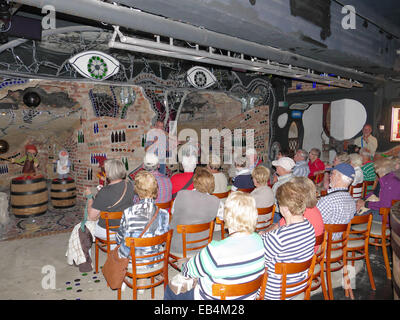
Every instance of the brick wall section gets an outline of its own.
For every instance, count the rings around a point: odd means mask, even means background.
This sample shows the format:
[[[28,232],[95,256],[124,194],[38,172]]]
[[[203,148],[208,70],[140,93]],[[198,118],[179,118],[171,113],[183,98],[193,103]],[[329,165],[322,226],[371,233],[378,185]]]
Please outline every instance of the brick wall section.
[[[32,124],[23,123],[21,113],[28,108],[22,105],[16,112],[15,129],[8,129],[9,135],[2,138],[11,142],[14,138],[18,143],[13,142],[8,153],[0,156],[7,158],[18,154],[25,155],[24,146],[28,143],[33,143],[37,146],[39,153],[40,171],[49,180],[58,176],[54,171],[54,163],[58,158],[58,154],[61,149],[66,149],[69,153],[69,158],[73,165],[70,175],[76,182],[78,203],[84,201],[83,193],[86,187],[95,187],[99,183],[96,174],[99,170],[99,165],[91,162],[91,155],[100,155],[104,154],[109,158],[126,159],[130,171],[141,164],[144,156],[144,149],[141,144],[141,135],[150,129],[151,121],[155,114],[151,108],[148,100],[144,96],[140,87],[132,86],[136,94],[136,101],[128,107],[125,119],[120,119],[120,114],[116,117],[96,117],[89,95],[91,89],[97,92],[110,93],[110,87],[102,84],[60,81],[52,81],[36,80],[30,84],[40,87],[48,93],[59,92],[66,92],[70,98],[76,102],[75,107],[67,108],[60,106],[50,106],[40,105],[37,109],[42,109],[50,112],[57,119],[50,118],[34,129],[34,123],[43,120],[48,113],[46,112],[35,118]],[[9,187],[11,179],[20,175],[21,167],[14,165],[8,165],[9,173],[1,175],[2,187]],[[125,142],[111,143],[111,132],[125,131]],[[115,87],[115,91],[120,113],[123,106],[119,97],[120,87]],[[84,133],[85,143],[78,142],[78,133]],[[92,179],[88,179],[88,169],[92,169]],[[94,133],[94,124],[98,125],[98,133]],[[5,88],[9,90],[19,90],[21,87]],[[20,129],[20,127],[32,129],[33,130]],[[70,112],[69,116],[65,115]]]
[[[269,106],[263,106],[255,107],[243,113],[241,111],[241,103],[229,97],[225,94],[205,93],[201,96],[208,101],[206,105],[196,113],[194,117],[186,115],[181,116],[178,126],[178,132],[185,128],[190,128],[196,131],[200,140],[201,134],[201,129],[210,129],[217,128],[220,133],[223,128],[229,129],[232,134],[232,140],[235,129],[242,129],[242,136],[246,137],[246,129],[254,129],[254,145],[260,156],[266,158],[268,150],[269,130]],[[223,143],[221,140],[220,149],[220,155],[223,156]]]

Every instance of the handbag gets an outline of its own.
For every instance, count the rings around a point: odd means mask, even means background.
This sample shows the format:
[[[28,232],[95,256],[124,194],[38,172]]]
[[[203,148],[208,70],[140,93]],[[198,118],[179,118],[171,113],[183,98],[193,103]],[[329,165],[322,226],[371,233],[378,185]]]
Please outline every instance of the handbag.
[[[111,289],[120,289],[124,280],[129,262],[129,258],[119,258],[118,252],[120,245],[118,245],[111,251],[102,269],[103,275]],[[158,207],[155,213],[150,221],[146,226],[141,233],[138,238],[141,238],[151,225],[154,221],[158,214],[159,209]]]

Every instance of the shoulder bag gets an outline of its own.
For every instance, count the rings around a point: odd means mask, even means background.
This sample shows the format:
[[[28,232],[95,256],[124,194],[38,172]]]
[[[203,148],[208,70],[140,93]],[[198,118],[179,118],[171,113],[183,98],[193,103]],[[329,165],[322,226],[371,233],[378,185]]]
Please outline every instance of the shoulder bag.
[[[118,245],[111,251],[102,269],[103,275],[111,289],[120,289],[124,280],[129,262],[129,258],[119,258],[118,252],[120,245]],[[155,213],[150,221],[146,226],[141,233],[138,238],[141,238],[155,220],[159,211],[158,207]]]

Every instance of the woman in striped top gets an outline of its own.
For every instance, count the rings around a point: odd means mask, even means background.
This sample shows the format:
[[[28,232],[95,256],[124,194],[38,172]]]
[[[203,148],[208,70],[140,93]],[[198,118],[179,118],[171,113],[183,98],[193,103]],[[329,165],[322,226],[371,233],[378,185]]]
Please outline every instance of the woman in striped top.
[[[310,222],[304,218],[303,214],[306,208],[306,200],[301,188],[297,185],[295,181],[289,181],[278,188],[276,195],[277,200],[281,209],[281,213],[285,219],[286,223],[285,225],[263,235],[265,264],[268,269],[268,277],[265,295],[265,299],[272,300],[280,299],[281,275],[275,274],[275,264],[280,262],[291,263],[297,263],[306,261],[312,258],[314,253],[315,237],[314,229]],[[307,271],[287,276],[287,284],[292,284],[304,280],[307,276]],[[306,284],[287,289],[287,295],[305,287]]]
[[[248,282],[254,280],[264,272],[263,244],[260,236],[255,231],[258,216],[254,198],[249,194],[241,192],[233,192],[228,197],[225,203],[224,212],[224,221],[229,231],[230,236],[220,241],[213,241],[182,266],[182,275],[189,278],[198,278],[198,282],[195,288],[183,294],[175,295],[167,285],[164,297],[165,300],[179,300],[188,299],[203,300],[220,299],[212,295],[212,286],[214,283],[231,284],[236,284]],[[256,296],[256,292],[249,295],[228,298],[232,299],[245,299],[254,300]]]

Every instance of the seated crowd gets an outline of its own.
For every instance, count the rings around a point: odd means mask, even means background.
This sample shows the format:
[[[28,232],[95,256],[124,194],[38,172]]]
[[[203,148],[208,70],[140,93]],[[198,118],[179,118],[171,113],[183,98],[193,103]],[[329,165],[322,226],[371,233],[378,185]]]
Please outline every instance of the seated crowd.
[[[275,264],[282,262],[306,262],[317,252],[316,238],[324,233],[324,224],[348,224],[356,214],[373,214],[373,220],[380,221],[379,208],[384,207],[390,208],[393,200],[400,200],[400,160],[396,157],[384,157],[373,160],[368,150],[362,149],[357,153],[338,153],[331,164],[325,163],[320,159],[321,151],[313,147],[309,152],[299,148],[292,158],[283,154],[272,162],[273,169],[263,165],[254,149],[243,157],[235,157],[229,176],[222,170],[220,158],[211,157],[207,166],[200,166],[194,156],[183,156],[181,163],[185,172],[175,174],[170,178],[158,172],[159,166],[157,155],[147,153],[144,159],[144,169],[136,174],[133,183],[127,178],[123,163],[118,160],[107,160],[104,165],[108,183],[94,196],[89,188],[85,193],[88,200],[88,220],[97,221],[93,236],[106,239],[106,224],[100,217],[100,211],[123,211],[122,220],[109,223],[120,228],[112,236],[119,246],[119,257],[130,257],[130,248],[125,245],[124,238],[138,236],[154,215],[159,214],[142,237],[152,237],[173,230],[170,253],[182,257],[182,237],[177,231],[177,225],[203,224],[217,219],[222,220],[229,235],[220,241],[215,238],[191,257],[180,260],[181,276],[190,279],[197,279],[197,283],[191,290],[177,294],[167,285],[164,299],[219,299],[213,293],[212,287],[213,283],[230,284],[245,283],[256,279],[266,271],[268,276],[265,288],[264,299],[279,299],[282,277],[275,272]],[[273,206],[273,223],[260,232],[255,231],[261,218],[257,210]],[[351,187],[363,185],[364,181],[375,181],[375,185],[368,187],[365,197],[354,197],[350,192]],[[287,278],[287,284],[296,283],[307,276],[306,271]],[[247,295],[231,297],[237,299],[255,299],[259,291]],[[158,209],[157,204],[171,201],[171,209]],[[207,231],[197,235],[188,235],[188,240],[207,237]],[[220,199],[212,194],[230,192],[228,198]],[[342,234],[335,234],[333,239],[338,239]],[[157,247],[148,250],[157,252]],[[227,185],[230,178],[233,185]],[[245,193],[241,189],[252,190]]]

